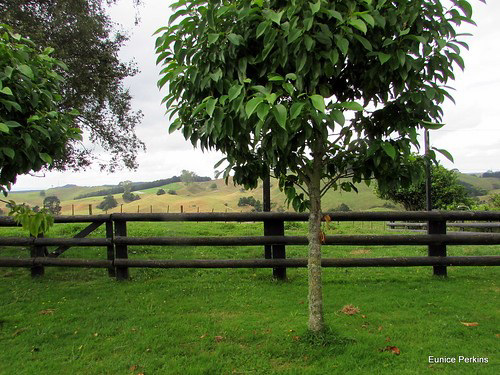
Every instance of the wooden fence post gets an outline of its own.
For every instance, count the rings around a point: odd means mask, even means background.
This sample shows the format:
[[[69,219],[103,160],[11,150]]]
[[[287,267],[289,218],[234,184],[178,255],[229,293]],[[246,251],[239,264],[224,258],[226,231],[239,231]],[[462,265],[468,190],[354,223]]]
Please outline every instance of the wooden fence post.
[[[169,204],[167,207],[167,213],[169,213]]]
[[[150,205],[150,213],[153,213],[153,207],[154,206]]]
[[[123,204],[121,204],[120,207],[120,213],[123,213]]]
[[[89,215],[92,215],[92,204],[89,204]]]
[[[427,234],[446,234],[446,220],[437,220],[435,221],[428,221],[428,227]],[[446,245],[428,245],[428,256],[435,256],[446,257],[447,253]],[[447,266],[433,266],[433,274],[436,276],[447,276]]]
[[[74,204],[72,204],[72,216],[74,216]]]
[[[284,221],[278,220],[264,220],[264,236],[284,236]],[[265,255],[266,259],[268,256],[272,259],[286,259],[286,250],[285,245],[271,245],[271,255],[266,251]],[[286,267],[274,267],[273,270],[273,277],[279,280],[286,280]]]
[[[137,213],[141,212],[140,211],[140,205],[138,205],[137,208]]]
[[[114,222],[115,236],[127,237],[127,232],[126,221],[117,220]],[[115,244],[115,259],[128,259],[128,249],[127,245],[121,244]],[[128,280],[129,278],[129,270],[126,266],[124,267],[115,267],[115,273],[117,281]]]
[[[30,254],[32,258],[41,257],[45,257],[47,250],[45,246],[41,246],[33,245],[30,250]],[[32,278],[34,278],[45,275],[44,274],[44,266],[42,265],[38,265],[36,266],[32,266],[31,269],[31,274]],[[43,234],[39,234],[38,238],[43,238]]]
[[[111,239],[113,239],[113,222],[111,219],[105,223],[106,227],[106,238]],[[107,259],[113,261],[114,261],[115,257],[115,252],[113,242],[112,244],[107,246]],[[115,268],[112,266],[108,268],[108,275],[111,277],[115,277]]]
[[[183,205],[181,205],[180,208],[180,212],[183,213]]]

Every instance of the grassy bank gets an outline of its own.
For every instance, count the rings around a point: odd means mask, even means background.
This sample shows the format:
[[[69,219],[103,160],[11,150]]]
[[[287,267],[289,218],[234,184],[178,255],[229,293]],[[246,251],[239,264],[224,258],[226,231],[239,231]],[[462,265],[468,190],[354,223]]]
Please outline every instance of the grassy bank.
[[[107,277],[106,270],[47,268],[44,278],[32,281],[25,269],[0,269],[0,373],[11,374],[333,374],[420,374],[424,373],[465,374],[493,374],[499,371],[498,342],[499,294],[498,271],[495,267],[449,267],[449,278],[443,280],[432,277],[430,268],[358,269],[324,269],[325,318],[333,331],[325,342],[311,340],[306,333],[307,313],[307,275],[305,269],[288,269],[288,282],[274,282],[270,270],[232,269],[210,270],[180,269],[176,270],[132,269],[132,281],[119,283]],[[261,235],[262,224],[218,223],[134,223],[129,226],[130,236],[191,235]],[[263,250],[257,247],[237,248],[214,247],[170,248],[138,246],[130,249],[130,258],[197,259],[262,257]],[[367,247],[324,247],[325,257],[417,256],[426,254],[426,247]],[[327,233],[385,233],[381,223],[340,223]],[[458,246],[449,248],[450,255],[490,255],[499,253],[499,247]],[[460,358],[459,356],[488,358],[488,363],[428,364],[428,356]],[[105,249],[74,248],[63,255],[69,257],[105,257]],[[74,235],[84,225],[57,225],[50,236]],[[307,251],[302,245],[287,248],[287,257],[305,257]],[[27,256],[27,251],[0,248],[0,256]],[[301,224],[287,224],[287,234],[304,234],[305,226]],[[21,230],[2,228],[0,235],[17,235]],[[346,304],[355,307],[353,316],[341,311]],[[462,323],[479,323],[470,327]]]

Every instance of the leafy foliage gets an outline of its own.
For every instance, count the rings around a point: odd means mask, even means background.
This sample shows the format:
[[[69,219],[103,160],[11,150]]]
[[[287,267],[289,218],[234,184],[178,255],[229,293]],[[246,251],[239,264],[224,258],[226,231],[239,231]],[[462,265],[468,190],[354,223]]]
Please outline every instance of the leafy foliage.
[[[0,167],[0,189],[5,195],[19,175],[49,167],[66,153],[69,141],[81,139],[80,131],[72,125],[76,111],[60,110],[62,77],[55,70],[64,68],[64,64],[51,56],[53,49],[47,48],[42,51],[31,41],[14,33],[8,25],[0,25]]]
[[[35,211],[25,204],[18,205],[13,201],[9,201],[9,206],[10,210],[9,215],[13,217],[17,223],[21,224],[23,228],[28,231],[32,236],[37,237],[46,233],[54,223],[54,219],[49,209],[45,208]]]
[[[171,189],[170,191],[169,189],[167,193],[170,195],[177,195],[177,192],[176,191]]]
[[[96,207],[102,210],[107,210],[117,207],[118,203],[115,198],[111,195],[108,195],[103,198],[103,200]]]
[[[186,185],[191,183],[195,181],[197,178],[198,177],[195,172],[190,171],[186,170],[183,170],[182,169],[180,178],[181,182],[185,183]]]
[[[500,193],[494,193],[490,198],[490,202],[492,209],[496,210],[500,210]]]
[[[91,142],[99,144],[103,149],[111,154],[111,161],[102,163],[100,168],[106,168],[111,171],[120,166],[135,169],[137,152],[144,149],[144,145],[135,134],[135,126],[141,122],[142,113],[132,111],[130,93],[123,83],[125,79],[136,74],[137,70],[133,63],[120,62],[118,54],[120,49],[128,39],[123,32],[115,30],[114,24],[106,13],[106,5],[117,2],[113,0],[5,0],[0,3],[0,22],[10,24],[16,31],[29,38],[38,45],[48,46],[55,49],[54,56],[68,65],[68,70],[58,72],[66,79],[62,86],[62,97],[58,104],[60,111],[66,111],[76,107],[80,113],[74,120],[72,126],[77,127],[88,133]],[[65,153],[54,158],[53,167],[60,169],[85,167],[94,159],[90,151],[84,148],[75,140],[66,147]]]
[[[250,205],[248,206],[252,206],[254,211],[261,212],[263,208],[262,204],[260,200],[256,200],[253,196],[248,196],[250,197],[243,197],[239,198],[238,205],[239,207]]]
[[[166,193],[164,189],[158,189],[158,192],[157,190],[156,195],[165,195]]]
[[[47,210],[49,212],[54,215],[59,215],[61,212],[60,199],[56,196],[48,196],[44,198],[43,203],[43,208]]]
[[[457,173],[449,170],[440,165],[433,165],[431,168],[431,194],[432,208],[444,210],[449,209],[457,209],[465,206],[469,208],[473,206],[474,202],[469,196],[466,188],[459,182]],[[377,195],[383,199],[388,199],[396,203],[402,204],[407,211],[425,210],[426,198],[425,179],[422,180],[405,188],[401,187],[392,188],[383,191],[379,188],[376,189]]]

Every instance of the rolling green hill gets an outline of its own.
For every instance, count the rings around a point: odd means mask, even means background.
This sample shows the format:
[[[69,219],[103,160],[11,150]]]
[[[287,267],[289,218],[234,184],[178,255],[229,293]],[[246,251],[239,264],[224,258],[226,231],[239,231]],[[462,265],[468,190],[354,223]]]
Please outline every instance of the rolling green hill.
[[[240,198],[252,196],[256,199],[262,201],[262,183],[256,189],[247,191],[239,186],[234,186],[231,181],[226,185],[223,180],[212,180],[212,181],[189,183],[191,184],[175,183],[134,192],[140,196],[140,200],[128,203],[123,202],[121,194],[114,194],[119,206],[107,212],[180,212],[182,204],[184,212],[212,212],[226,212],[252,211],[252,207],[248,206],[241,207],[237,205]],[[369,187],[364,184],[358,185],[359,193],[352,192],[348,193],[330,190],[324,197],[322,202],[323,210],[328,211],[333,210],[343,203],[347,205],[352,210],[376,210],[401,209],[400,205],[391,207],[390,202],[379,199],[373,192],[373,187]],[[103,197],[92,197],[75,200],[74,197],[86,193],[103,189],[103,186],[85,187],[71,185],[63,187],[46,189],[45,196],[55,195],[61,200],[62,214],[84,214],[89,212],[89,205],[92,205],[93,214],[104,213],[95,207],[101,202]],[[500,178],[483,178],[472,175],[460,174],[460,180],[475,187],[483,189],[489,193],[498,192],[500,187]],[[9,194],[9,198],[19,203],[24,202],[32,206],[37,205],[41,206],[44,198],[38,190],[28,192],[16,192]],[[272,210],[293,210],[285,205],[285,195],[279,191],[277,180],[273,180],[271,184]],[[176,194],[155,195],[160,187],[166,191],[174,190]],[[486,200],[487,196],[479,197],[479,199]],[[214,182],[218,188],[213,188]]]

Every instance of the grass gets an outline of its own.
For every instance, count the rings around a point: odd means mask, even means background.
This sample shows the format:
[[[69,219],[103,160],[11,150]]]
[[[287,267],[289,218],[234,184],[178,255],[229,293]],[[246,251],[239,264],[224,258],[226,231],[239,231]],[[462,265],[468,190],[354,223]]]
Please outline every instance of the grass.
[[[333,373],[369,374],[497,374],[500,362],[498,358],[499,274],[495,267],[450,267],[448,279],[432,278],[430,268],[408,268],[324,269],[323,285],[325,318],[331,330],[321,337],[313,337],[307,333],[307,274],[305,269],[289,269],[287,282],[275,282],[270,276],[272,270],[232,269],[199,270],[195,269],[131,269],[132,281],[117,282],[107,277],[106,270],[47,268],[44,277],[32,281],[25,269],[0,269],[0,373],[11,374],[325,374]],[[261,235],[262,224],[218,223],[130,223],[130,236],[195,235]],[[140,246],[130,249],[130,258],[207,258],[253,258],[262,256],[263,250],[257,247],[232,248],[218,247],[168,248]],[[418,256],[426,253],[425,247],[370,247],[324,246],[324,257]],[[354,233],[385,233],[381,223],[335,223],[327,234]],[[500,247],[457,246],[448,248],[450,255],[490,255],[499,253]],[[429,355],[436,357],[488,357],[489,363],[428,364]],[[63,255],[69,257],[105,257],[105,249],[73,248]],[[71,236],[83,228],[83,224],[58,224],[49,236]],[[304,234],[305,223],[287,223],[287,234]],[[0,247],[0,256],[27,256],[27,251]],[[306,250],[303,246],[287,247],[287,257],[304,257]],[[20,235],[19,228],[2,228],[0,235]],[[357,307],[360,311],[350,316],[340,311],[346,305]],[[384,349],[391,346],[398,347],[400,355]],[[478,326],[466,326],[461,322],[478,322]],[[95,236],[104,236],[102,230]]]

